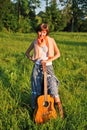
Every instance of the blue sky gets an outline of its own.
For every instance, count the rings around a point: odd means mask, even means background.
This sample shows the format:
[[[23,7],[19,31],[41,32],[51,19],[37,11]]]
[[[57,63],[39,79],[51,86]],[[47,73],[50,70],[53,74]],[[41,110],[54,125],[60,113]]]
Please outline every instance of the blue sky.
[[[47,0],[39,0],[41,1],[41,5],[40,6],[42,7],[35,9],[37,15],[40,11],[45,11],[46,1]],[[55,0],[58,2],[56,3],[59,3],[59,0]],[[51,0],[48,0],[49,3]],[[12,0],[10,1],[14,1],[16,0]],[[58,5],[58,6],[59,6],[60,5]],[[60,8],[61,8],[61,7],[60,6]]]
[[[36,11],[36,13],[40,13],[38,12],[43,11],[45,10],[46,2],[45,0],[40,0],[41,2],[41,8],[37,8]],[[59,0],[57,0],[57,3],[59,3]],[[60,4],[59,7],[61,8]],[[49,1],[50,1],[51,0],[49,0]]]
[[[41,7],[36,9],[36,13],[39,13],[40,11],[44,11],[45,9],[46,2],[43,0],[41,0]]]

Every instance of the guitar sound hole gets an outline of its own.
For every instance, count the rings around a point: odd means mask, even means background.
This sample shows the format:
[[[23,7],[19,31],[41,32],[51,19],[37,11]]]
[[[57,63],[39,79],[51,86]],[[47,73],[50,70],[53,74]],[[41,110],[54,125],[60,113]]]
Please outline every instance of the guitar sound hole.
[[[44,103],[44,107],[48,107],[49,104],[48,101],[45,101]]]

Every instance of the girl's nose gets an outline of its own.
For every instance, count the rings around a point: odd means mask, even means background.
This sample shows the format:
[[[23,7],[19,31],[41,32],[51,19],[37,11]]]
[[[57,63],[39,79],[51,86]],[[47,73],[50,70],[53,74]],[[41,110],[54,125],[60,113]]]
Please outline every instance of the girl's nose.
[[[44,36],[46,35],[42,32],[41,35]]]
[[[42,37],[42,33],[41,31],[41,35]]]

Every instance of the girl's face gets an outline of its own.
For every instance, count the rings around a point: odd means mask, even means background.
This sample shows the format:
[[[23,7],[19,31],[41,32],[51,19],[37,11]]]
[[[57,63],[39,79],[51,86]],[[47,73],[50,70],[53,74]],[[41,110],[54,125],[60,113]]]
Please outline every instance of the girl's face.
[[[43,31],[38,32],[38,37],[42,39],[44,39],[46,36],[47,32],[45,30]]]

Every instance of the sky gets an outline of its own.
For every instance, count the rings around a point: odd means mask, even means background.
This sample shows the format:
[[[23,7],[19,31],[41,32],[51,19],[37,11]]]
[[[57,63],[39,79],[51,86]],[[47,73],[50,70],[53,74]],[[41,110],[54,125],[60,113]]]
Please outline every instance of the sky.
[[[41,11],[45,11],[46,1],[44,0],[40,0],[41,2],[41,7],[36,9],[36,14],[37,14]],[[57,3],[59,3],[59,0],[57,0]],[[58,4],[59,8],[61,8],[60,4],[59,6]]]
[[[40,0],[41,2],[41,7],[36,9],[36,14],[37,14],[41,11],[45,11],[45,7],[46,3],[44,0]]]
[[[40,7],[41,5],[40,9],[39,7],[35,9],[37,15],[40,11],[45,11],[46,1],[44,0],[40,0],[41,2],[41,3]],[[55,0],[57,1],[58,4],[59,2],[59,0]],[[48,0],[49,3],[51,0]],[[14,1],[16,0],[12,0],[10,1]],[[61,8],[59,4],[58,6]]]

